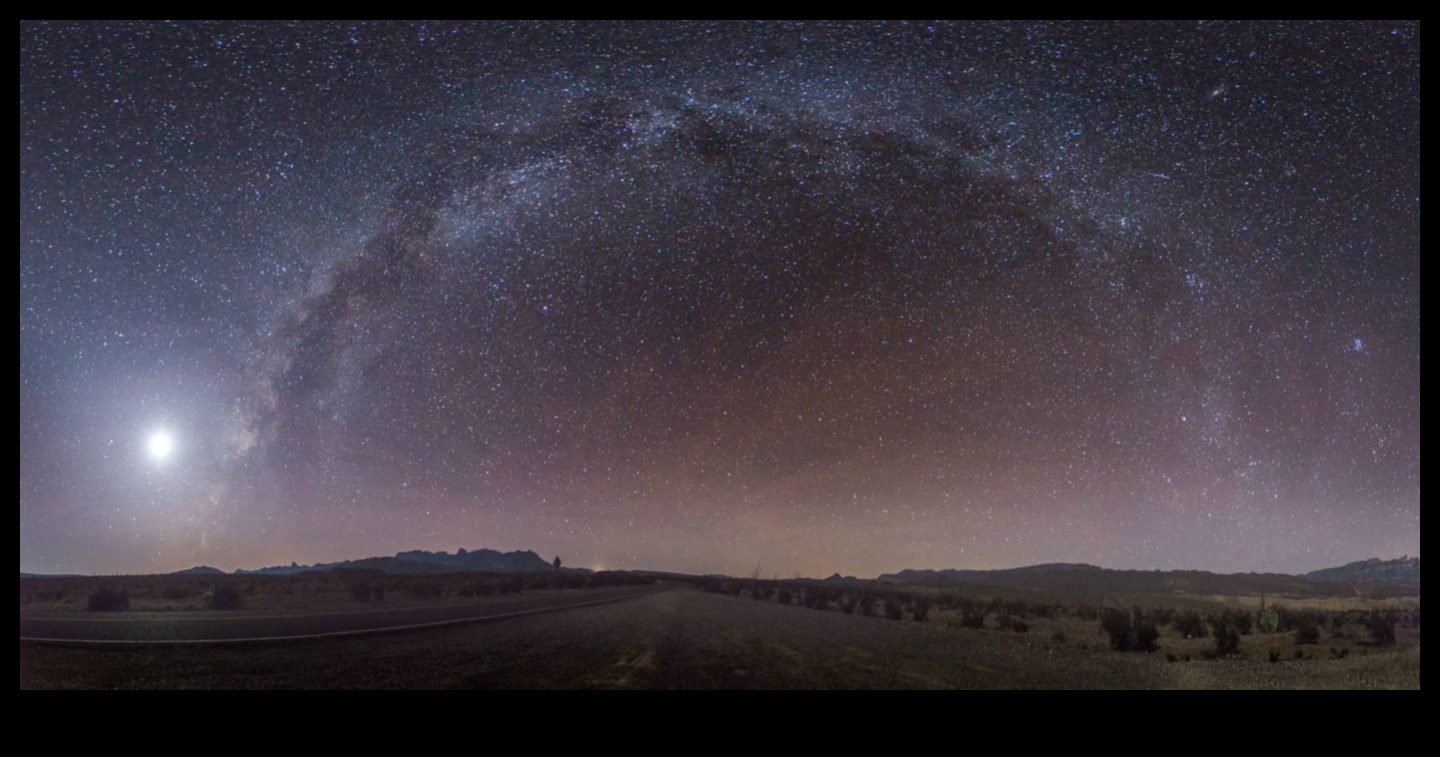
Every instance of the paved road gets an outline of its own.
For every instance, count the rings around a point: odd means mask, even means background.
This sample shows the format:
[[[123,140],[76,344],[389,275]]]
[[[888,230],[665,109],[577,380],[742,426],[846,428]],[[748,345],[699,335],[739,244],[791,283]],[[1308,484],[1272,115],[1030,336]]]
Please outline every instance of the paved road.
[[[107,615],[64,613],[20,614],[20,641],[86,645],[153,643],[227,643],[277,641],[308,638],[379,633],[495,620],[522,615],[607,603],[674,588],[665,584],[635,587],[605,587],[586,590],[524,594],[511,597],[487,598],[466,603],[396,608],[370,607],[332,611],[268,613],[260,612],[227,612],[120,613]]]

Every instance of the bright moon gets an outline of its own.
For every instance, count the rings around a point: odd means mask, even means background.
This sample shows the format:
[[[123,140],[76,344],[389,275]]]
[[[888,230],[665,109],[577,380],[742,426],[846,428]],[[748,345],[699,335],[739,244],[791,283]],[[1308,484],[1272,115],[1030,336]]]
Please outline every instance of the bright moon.
[[[152,458],[156,460],[164,460],[169,456],[173,449],[173,440],[168,432],[161,431],[152,434],[148,442],[148,450]]]

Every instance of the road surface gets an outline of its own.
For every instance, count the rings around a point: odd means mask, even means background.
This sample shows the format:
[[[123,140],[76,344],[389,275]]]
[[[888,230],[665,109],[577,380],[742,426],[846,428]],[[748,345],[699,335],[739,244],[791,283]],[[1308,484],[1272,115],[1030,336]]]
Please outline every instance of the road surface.
[[[20,642],[84,645],[183,644],[266,642],[391,632],[496,620],[524,615],[614,602],[672,588],[661,584],[648,586],[605,587],[570,591],[551,591],[478,599],[472,602],[401,607],[372,606],[309,612],[274,612],[221,611],[141,613],[20,613]]]

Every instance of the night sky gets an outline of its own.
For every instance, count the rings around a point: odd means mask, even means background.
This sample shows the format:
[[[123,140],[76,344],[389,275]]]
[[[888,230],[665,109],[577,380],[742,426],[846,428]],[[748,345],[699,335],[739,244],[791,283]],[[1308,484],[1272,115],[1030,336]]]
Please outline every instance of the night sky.
[[[208,564],[227,569],[459,548],[531,549],[574,566],[776,575],[876,574],[906,568],[995,568],[1064,560],[1118,568],[1293,572],[1420,551],[1420,24],[270,24],[20,23],[20,570],[42,572],[157,572]]]

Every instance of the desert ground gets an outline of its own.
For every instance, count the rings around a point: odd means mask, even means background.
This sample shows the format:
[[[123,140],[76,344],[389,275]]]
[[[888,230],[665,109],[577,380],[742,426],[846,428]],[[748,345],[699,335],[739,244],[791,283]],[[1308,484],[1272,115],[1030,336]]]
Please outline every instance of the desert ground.
[[[672,589],[611,603],[479,623],[379,635],[247,644],[191,645],[138,644],[119,648],[89,648],[21,642],[19,686],[23,689],[88,688],[291,688],[866,689],[1140,688],[1145,689],[1420,689],[1419,625],[1400,624],[1394,645],[1379,645],[1356,627],[1326,625],[1317,643],[1297,643],[1295,632],[1248,633],[1231,654],[1216,655],[1214,638],[1187,638],[1165,624],[1153,652],[1116,652],[1098,621],[1055,611],[1003,629],[992,615],[978,629],[961,625],[959,613],[939,606],[920,623],[908,615],[897,621],[828,607],[823,610],[675,583]],[[1392,608],[1418,616],[1418,598],[1392,602]]]

